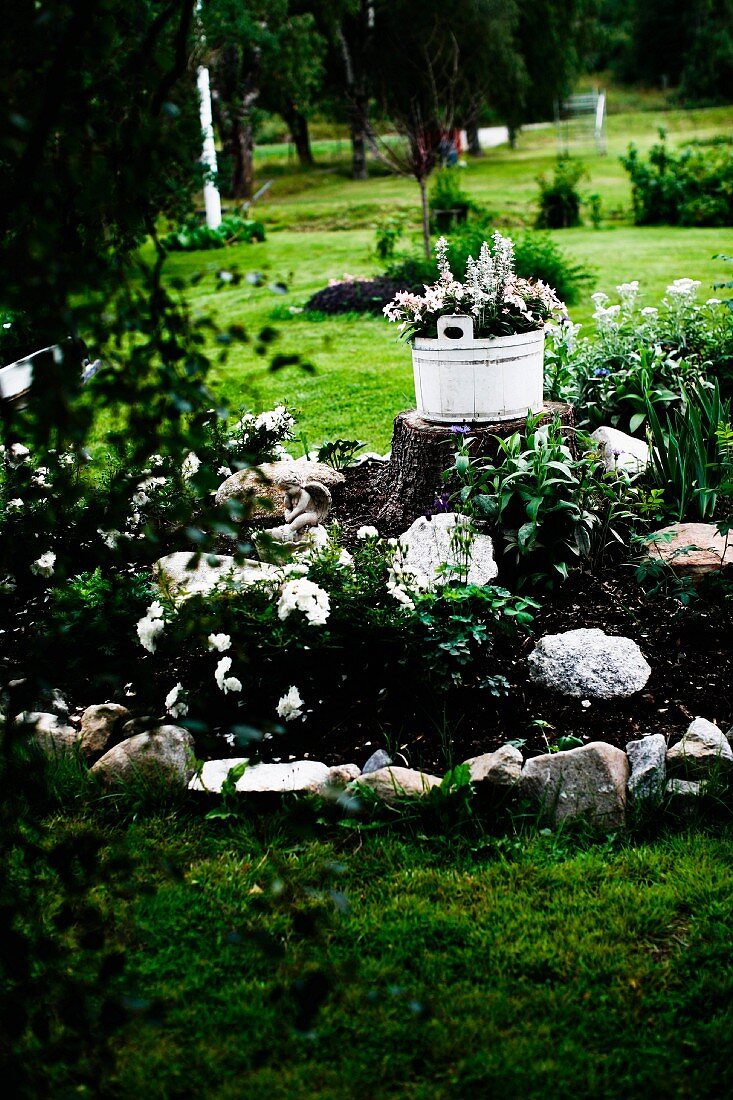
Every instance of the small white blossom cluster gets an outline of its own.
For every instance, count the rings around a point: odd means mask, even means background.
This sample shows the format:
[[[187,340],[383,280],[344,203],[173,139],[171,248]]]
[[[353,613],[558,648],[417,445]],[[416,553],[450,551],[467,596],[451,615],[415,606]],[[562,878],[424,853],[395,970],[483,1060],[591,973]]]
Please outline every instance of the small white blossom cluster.
[[[316,584],[306,578],[298,578],[284,583],[278,602],[278,616],[282,621],[286,620],[293,611],[302,612],[310,625],[325,625],[330,613],[330,602],[328,594]]]
[[[182,476],[185,481],[189,481],[197,472],[201,466],[201,459],[191,450],[182,463],[181,472]]]
[[[162,604],[156,600],[148,608],[145,616],[137,622],[137,632],[140,643],[148,652],[154,653],[156,649],[158,636],[162,633],[165,627],[164,610]]]
[[[131,498],[133,502],[137,507],[141,507],[150,502],[150,494],[158,488],[167,485],[167,478],[160,476],[152,476],[146,478],[138,484],[136,491]]]
[[[260,437],[264,434],[274,438],[278,443],[278,449],[282,450],[278,441],[293,439],[295,432],[295,419],[284,405],[278,405],[274,409],[264,411],[256,416],[251,413],[245,413],[233,426],[231,430],[233,436],[227,445],[231,448],[253,449],[262,445]]]
[[[372,526],[364,525],[357,530],[356,534],[356,538],[360,540],[375,539],[379,537],[379,534],[377,528]]]
[[[8,464],[13,468],[17,468],[28,460],[30,453],[29,449],[20,443],[14,443],[9,447],[5,453],[5,457]]]
[[[414,598],[417,593],[425,588],[427,584],[427,578],[422,577],[407,567],[405,563],[406,547],[395,539],[389,539],[388,543],[392,548],[392,559],[388,571],[386,588],[389,594],[404,607],[413,611],[415,606]]]
[[[209,651],[226,652],[231,646],[231,637],[223,633],[217,634],[213,633],[208,635],[207,642]]]
[[[423,296],[401,291],[382,310],[389,321],[399,323],[399,331],[410,338],[429,329],[439,316],[451,314],[470,314],[474,320],[474,334],[478,337],[544,329],[552,320],[559,321],[567,310],[552,288],[540,280],[535,281],[519,278],[514,271],[514,246],[511,239],[494,232],[492,249],[487,242],[483,243],[477,261],[470,256],[466,264],[465,283],[453,278],[447,258],[448,242],[442,236],[435,245],[440,279],[431,286],[426,286]]]
[[[224,694],[242,691],[242,684],[240,680],[233,676],[226,676],[232,665],[232,658],[226,656],[221,658],[215,671],[215,679],[218,686]]]
[[[177,718],[185,716],[189,709],[186,700],[186,694],[181,683],[179,681],[169,693],[165,700],[165,704],[166,710],[172,717]]]
[[[285,722],[289,722],[303,716],[303,709],[304,702],[296,686],[291,686],[286,694],[281,697],[277,706],[277,713]]]
[[[35,561],[30,566],[30,571],[35,575],[47,578],[53,575],[56,558],[56,554],[51,551],[48,551],[43,554]]]

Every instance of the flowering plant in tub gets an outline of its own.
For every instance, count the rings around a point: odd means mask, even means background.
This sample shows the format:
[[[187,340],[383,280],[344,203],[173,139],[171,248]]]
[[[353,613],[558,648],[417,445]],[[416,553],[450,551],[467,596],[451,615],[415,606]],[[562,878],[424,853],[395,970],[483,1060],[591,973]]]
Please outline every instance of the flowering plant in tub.
[[[463,282],[455,278],[448,263],[448,242],[441,237],[436,245],[439,279],[421,295],[400,291],[384,310],[388,320],[399,323],[401,335],[412,342],[417,408],[423,418],[439,422],[467,421],[477,423],[511,419],[541,410],[543,402],[543,361],[545,328],[565,315],[565,307],[552,288],[540,281],[521,279],[514,272],[514,243],[497,232],[493,236],[493,249],[484,241],[477,261],[469,257]]]

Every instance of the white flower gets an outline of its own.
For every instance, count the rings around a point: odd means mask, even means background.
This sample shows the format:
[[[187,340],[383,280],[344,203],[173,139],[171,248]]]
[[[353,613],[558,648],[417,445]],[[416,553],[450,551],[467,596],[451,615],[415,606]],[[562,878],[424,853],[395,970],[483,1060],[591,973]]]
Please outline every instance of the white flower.
[[[45,487],[49,484],[47,478],[49,471],[47,467],[38,467],[32,476],[33,483],[41,487]]]
[[[20,443],[13,443],[7,451],[7,461],[14,469],[26,461],[30,454],[29,449]]]
[[[231,657],[223,657],[219,662],[215,671],[215,679],[217,684],[224,694],[231,692],[238,692],[242,690],[242,683],[235,677],[227,677],[226,674],[231,667],[232,663]]]
[[[195,453],[191,450],[182,464],[181,471],[184,480],[189,481],[196,473],[201,465],[201,461]]]
[[[165,629],[164,610],[160,602],[156,600],[149,607],[144,618],[140,619],[137,624],[137,632],[141,645],[151,653],[155,652],[158,637]]]
[[[659,310],[655,307],[648,306],[641,309],[641,315],[644,317],[652,318],[657,316]]]
[[[230,477],[232,473],[231,469],[227,466],[222,466],[217,469],[217,476],[224,478]]]
[[[7,511],[18,511],[24,507],[24,501],[20,498],[13,498],[7,502]]]
[[[188,712],[188,705],[185,700],[185,692],[181,683],[179,681],[169,693],[165,700],[165,706],[168,714],[176,718],[185,716]]]
[[[231,647],[231,639],[229,635],[223,633],[215,634],[213,633],[208,636],[207,642],[209,651],[213,651],[224,652]]]
[[[278,603],[278,617],[283,621],[295,610],[303,611],[310,625],[324,625],[330,613],[330,601],[327,593],[316,584],[305,578],[288,581],[283,587]]]
[[[356,535],[357,539],[362,540],[369,538],[378,538],[379,536],[378,530],[372,526],[364,525],[358,529]]]
[[[36,575],[47,578],[53,575],[56,556],[52,551],[47,551],[31,564],[30,571]]]
[[[722,304],[722,300],[716,297],[712,297],[707,299],[705,304],[709,306],[716,306]]]
[[[278,405],[275,409],[263,412],[256,417],[254,427],[259,430],[263,430],[276,435],[280,438],[292,439],[295,422],[293,417],[283,405]]]
[[[287,722],[292,721],[302,716],[303,701],[296,686],[291,686],[286,694],[281,697],[277,706],[277,714]]]
[[[66,452],[59,456],[59,464],[69,467],[74,465],[76,460],[74,454],[70,452]]]
[[[149,502],[150,498],[150,492],[155,490],[158,487],[165,486],[168,480],[164,477],[147,477],[137,485],[137,489],[132,498],[132,502],[139,507]]]
[[[100,537],[103,543],[109,548],[113,550],[117,548],[118,542],[122,535],[122,534],[119,530],[113,529],[106,531],[100,528],[101,529],[97,529],[97,533]]]
[[[353,568],[353,557],[346,549],[342,549],[337,560],[337,564],[345,568]]]

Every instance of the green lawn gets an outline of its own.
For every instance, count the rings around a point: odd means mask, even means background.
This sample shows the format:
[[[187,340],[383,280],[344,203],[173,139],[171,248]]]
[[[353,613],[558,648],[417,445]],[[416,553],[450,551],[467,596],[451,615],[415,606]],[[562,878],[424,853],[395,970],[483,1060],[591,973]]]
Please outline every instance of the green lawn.
[[[331,141],[315,146],[320,165],[305,172],[288,160],[285,146],[263,146],[256,155],[257,185],[271,178],[274,184],[256,211],[268,228],[268,240],[260,244],[235,246],[212,253],[172,254],[168,266],[170,275],[187,277],[202,270],[208,277],[187,292],[194,309],[213,313],[221,325],[244,324],[253,334],[271,324],[279,331],[277,351],[298,352],[318,368],[312,376],[291,368],[272,376],[249,346],[237,346],[211,377],[217,392],[230,405],[252,404],[261,409],[284,399],[300,410],[299,425],[311,447],[334,438],[359,438],[381,453],[390,447],[393,416],[414,403],[409,349],[396,341],[394,328],[379,319],[364,317],[335,318],[316,323],[289,311],[299,309],[312,293],[346,273],[361,276],[377,273],[379,266],[374,254],[374,226],[386,215],[398,210],[408,217],[408,232],[416,242],[419,213],[417,187],[412,181],[389,175],[378,165],[367,182],[349,180],[347,144]],[[657,140],[657,127],[665,125],[673,141],[731,131],[733,107],[693,111],[657,111],[611,115],[608,124],[608,156],[600,157],[591,149],[586,157],[590,178],[583,187],[602,196],[604,227],[559,231],[553,235],[570,258],[590,266],[595,278],[581,302],[570,310],[574,319],[589,327],[592,308],[589,295],[597,288],[611,293],[618,283],[639,278],[649,304],[658,300],[671,280],[684,275],[702,280],[704,296],[712,294],[712,283],[726,277],[725,265],[712,258],[718,251],[733,253],[733,230],[636,228],[631,225],[629,180],[618,159],[631,139],[644,149]],[[523,131],[516,151],[500,146],[466,167],[463,179],[470,197],[495,214],[498,227],[532,225],[539,173],[552,171],[557,149],[554,128]],[[214,291],[215,273],[222,268],[267,274],[268,282],[284,280],[289,292],[280,296],[267,287],[256,288],[244,282]]]
[[[182,817],[149,819],[109,831],[110,844],[126,839],[135,862],[122,896],[99,886],[95,902],[108,911],[113,942],[126,950],[126,973],[113,986],[130,1007],[103,1060],[113,1095],[161,1100],[177,1097],[295,1100],[505,1098],[722,1097],[733,1087],[728,1038],[733,1021],[733,967],[730,954],[733,847],[729,835],[690,832],[638,846],[611,841],[588,848],[565,837],[535,835],[502,842],[472,831],[445,838],[423,830],[352,833],[273,814],[229,826]],[[93,1095],[68,1089],[85,1065],[47,1066],[52,1095]],[[46,822],[48,835],[72,837],[87,824],[66,816]],[[52,913],[57,903],[51,889],[43,904]]]
[[[274,231],[263,244],[239,245],[212,253],[172,254],[168,265],[170,274],[186,276],[202,270],[211,274],[187,294],[196,309],[212,312],[222,326],[241,322],[254,333],[269,324],[278,329],[277,351],[301,353],[318,368],[313,376],[291,368],[270,376],[247,344],[233,348],[226,364],[215,370],[212,380],[219,395],[235,408],[244,402],[267,408],[283,398],[300,410],[298,423],[312,446],[334,438],[360,438],[380,453],[389,448],[395,414],[414,405],[410,350],[396,339],[395,327],[380,319],[361,316],[330,318],[317,323],[288,310],[300,308],[313,292],[345,274],[366,275],[376,272],[377,264],[373,256],[373,235],[366,229],[334,231],[319,229],[304,234],[289,230]],[[679,229],[623,226],[599,231],[583,228],[553,234],[571,259],[582,261],[597,273],[582,303],[569,311],[574,319],[589,325],[593,308],[588,296],[596,288],[612,293],[617,283],[639,278],[649,303],[657,302],[671,280],[684,275],[702,280],[704,295],[712,294],[712,283],[726,277],[725,265],[711,257],[720,250],[733,252],[733,234],[713,229]],[[266,273],[269,282],[284,278],[290,290],[285,296],[245,284],[214,291],[214,272],[231,266]]]

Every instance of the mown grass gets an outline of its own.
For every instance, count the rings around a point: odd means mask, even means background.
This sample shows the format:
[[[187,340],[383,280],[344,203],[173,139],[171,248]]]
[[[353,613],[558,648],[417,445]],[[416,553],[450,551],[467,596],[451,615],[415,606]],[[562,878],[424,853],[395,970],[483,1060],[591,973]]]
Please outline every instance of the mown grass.
[[[265,146],[256,155],[257,185],[273,179],[272,188],[256,210],[269,229],[266,243],[234,246],[213,253],[173,254],[167,263],[169,276],[187,278],[200,271],[207,277],[185,292],[194,309],[212,313],[222,326],[243,323],[252,334],[273,325],[279,333],[274,349],[284,354],[299,353],[317,368],[312,376],[293,368],[271,375],[249,345],[235,345],[211,378],[216,393],[235,409],[244,404],[265,408],[283,399],[300,410],[299,425],[311,447],[336,438],[358,438],[380,453],[389,448],[394,415],[414,404],[410,350],[396,340],[394,328],[378,318],[359,316],[328,318],[317,323],[297,313],[313,292],[346,274],[365,277],[381,269],[374,253],[374,226],[386,216],[399,211],[407,220],[406,247],[418,248],[419,201],[416,184],[374,165],[370,180],[358,183],[348,178],[348,146],[329,141],[316,148],[320,164],[306,172],[287,160],[286,147]],[[636,228],[631,225],[631,187],[618,158],[632,139],[643,150],[657,140],[658,127],[664,124],[673,143],[689,137],[707,138],[730,129],[733,107],[692,111],[654,111],[610,115],[608,123],[608,155],[600,158],[591,148],[585,157],[590,177],[582,188],[600,195],[604,213],[602,227],[559,231],[552,235],[571,260],[585,263],[594,274],[581,302],[570,309],[573,319],[589,326],[592,309],[589,296],[596,288],[611,293],[618,283],[639,278],[649,304],[658,301],[673,278],[684,276],[701,279],[703,295],[711,294],[713,283],[726,277],[725,265],[712,257],[719,252],[733,252],[732,231],[659,227]],[[552,172],[557,150],[554,127],[522,131],[516,151],[502,146],[469,163],[462,177],[466,191],[482,209],[496,214],[495,224],[502,227],[531,226],[534,221],[538,174]],[[288,288],[285,294],[244,282],[215,290],[216,272],[222,269],[265,273],[268,285],[281,280]]]
[[[111,1043],[108,1087],[120,1096],[235,1098],[363,1098],[564,1097],[723,1096],[731,1090],[733,1071],[727,1051],[733,1001],[733,969],[728,946],[732,928],[733,847],[729,831],[671,833],[639,847],[614,837],[592,846],[563,834],[494,840],[471,831],[444,837],[420,828],[353,832],[275,811],[228,825],[182,816],[141,819],[109,833],[110,845],[123,833],[136,866],[126,902],[114,901],[115,940],[126,948],[126,971],[117,988],[135,1007]],[[48,1065],[48,1079],[62,1096],[80,1067]],[[49,835],[71,835],[87,823],[67,816],[46,821]],[[59,900],[48,896],[49,913]]]

